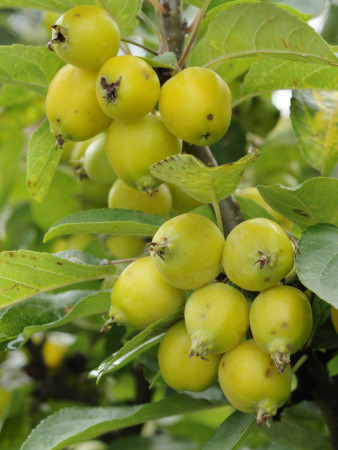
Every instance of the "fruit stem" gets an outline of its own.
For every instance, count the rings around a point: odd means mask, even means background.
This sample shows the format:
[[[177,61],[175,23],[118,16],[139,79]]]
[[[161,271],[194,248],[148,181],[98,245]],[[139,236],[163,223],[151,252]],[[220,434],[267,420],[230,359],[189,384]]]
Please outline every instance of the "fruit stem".
[[[300,367],[307,361],[308,357],[308,355],[302,355],[302,356],[293,367],[292,369],[292,373],[295,374]]]
[[[126,38],[122,38],[121,41],[125,42],[144,49],[145,50],[155,55],[159,55],[159,52],[147,46],[132,40]]]
[[[213,180],[211,180],[210,183],[211,193],[212,199],[212,203],[214,210],[218,227],[223,235],[224,237],[224,232],[222,219],[221,215],[219,202],[217,198],[217,197]]]
[[[184,65],[187,57],[190,51],[197,34],[200,24],[210,3],[210,0],[205,0],[203,4],[197,13],[195,19],[193,20],[194,26],[190,37],[183,54],[182,55],[178,62],[178,65],[181,69]]]

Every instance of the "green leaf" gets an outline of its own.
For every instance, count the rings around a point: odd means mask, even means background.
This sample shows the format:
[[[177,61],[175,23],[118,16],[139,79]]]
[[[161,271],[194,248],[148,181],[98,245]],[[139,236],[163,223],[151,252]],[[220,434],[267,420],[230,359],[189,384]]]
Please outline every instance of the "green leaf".
[[[51,136],[49,123],[46,118],[39,127],[33,133],[28,146],[27,163],[27,186],[30,193],[36,201],[41,202],[46,196],[60,158],[63,150],[55,145],[55,138]]]
[[[338,161],[338,91],[304,91],[300,92],[294,92],[291,102],[291,115],[292,125],[300,148],[303,156],[307,162],[324,176],[329,176]]]
[[[239,58],[257,56],[268,56],[297,61],[310,62],[338,66],[338,60],[328,44],[315,32],[313,28],[294,15],[279,7],[269,2],[247,3],[240,3],[236,4],[224,11],[219,12],[215,18],[210,23],[207,34],[208,41],[213,57],[217,58],[217,62],[232,58]]]
[[[177,61],[175,54],[171,52],[165,52],[161,54],[156,56],[152,59],[146,58],[141,58],[147,61],[152,67],[156,67],[172,69],[174,68]]]
[[[153,236],[161,225],[168,219],[155,214],[150,214],[140,211],[128,210],[117,208],[103,208],[96,210],[85,210],[71,215],[64,218],[52,226],[46,234],[44,238],[44,242],[56,237],[68,234],[79,234],[84,233],[95,234],[128,235]]]
[[[185,192],[194,198],[205,203],[212,203],[213,199],[213,191],[218,200],[228,197],[236,188],[247,168],[258,160],[260,156],[260,152],[255,149],[248,154],[235,162],[215,167],[209,167],[193,156],[188,154],[183,154],[172,156],[158,163],[153,164],[149,169],[152,175],[164,181],[169,182],[178,186]]]
[[[292,61],[287,61],[276,58],[265,57],[252,65],[244,80],[243,89],[243,96],[237,99],[233,104],[237,104],[241,102],[246,98],[258,95],[262,95],[276,90],[285,89],[299,90],[300,89],[315,89],[336,90],[338,83],[338,72],[336,68],[327,66],[310,63],[303,63]]]
[[[55,450],[65,448],[71,444],[91,439],[102,434],[123,428],[143,423],[147,421],[198,411],[206,410],[219,407],[219,403],[211,403],[204,400],[195,399],[185,394],[174,394],[160,401],[143,405],[108,407],[68,408],[59,411],[41,422],[31,433],[20,449],[23,450]]]
[[[47,93],[48,87],[54,75],[65,63],[55,54],[46,47],[26,46],[18,44],[9,46],[0,46],[0,82],[12,84],[21,88],[32,90],[42,95]]]
[[[108,275],[115,274],[116,268],[112,266],[96,266],[79,263],[71,262],[59,257],[46,253],[42,253],[25,250],[7,251],[0,253],[0,264],[1,268],[0,279],[0,307],[4,307],[15,303],[43,292],[84,281],[103,278]]]
[[[122,348],[112,355],[104,360],[97,369],[91,373],[91,376],[96,376],[98,382],[104,374],[117,370],[129,363],[141,353],[153,346],[159,343],[168,328],[184,316],[184,308],[179,309],[181,310],[176,311],[157,321],[139,333],[125,344]]]
[[[248,219],[263,217],[272,220],[276,221],[275,220],[267,210],[258,204],[254,201],[250,199],[235,195],[236,200],[240,207],[243,216],[245,220],[250,220]]]
[[[206,444],[203,448],[203,450],[221,450],[225,449],[229,450],[234,448],[245,437],[253,423],[255,422],[255,414],[250,414],[239,411],[236,411],[228,417],[220,426],[215,434]]]
[[[330,315],[331,309],[331,305],[318,297],[317,295],[313,295],[314,298],[312,299],[311,303],[313,318],[313,329],[312,333],[314,334],[317,329],[318,328],[322,325],[323,325]]]
[[[302,184],[291,188],[279,185],[265,186],[258,186],[258,189],[265,201],[275,210],[292,221],[302,229],[320,223],[329,223],[334,225],[338,225],[338,211],[337,207],[338,189],[338,180],[333,178],[318,177],[306,181]]]
[[[0,323],[0,350],[6,350],[21,347],[34,333],[61,326],[76,319],[108,311],[110,303],[110,291],[91,291],[74,290],[56,294],[41,294],[29,299],[21,304],[14,305],[6,310],[6,312],[2,315]]]
[[[0,154],[0,209],[4,204],[9,194],[12,187],[15,183],[21,156],[24,148],[25,138],[21,129],[15,126],[11,127],[9,126],[7,130],[3,128],[0,132],[1,149]]]
[[[97,1],[93,0],[32,0],[0,0],[0,6],[4,6],[24,8],[28,8],[45,10],[58,11],[63,12],[75,6],[80,5],[95,5]]]
[[[11,107],[23,104],[35,98],[36,94],[33,92],[16,86],[8,85],[2,85],[0,91],[0,106],[5,107]]]
[[[329,224],[320,224],[307,228],[298,243],[300,251],[300,255],[295,259],[296,270],[300,280],[305,286],[321,298],[337,308],[338,308],[338,299],[337,295],[338,289],[338,281],[337,277],[338,269],[338,228]]]

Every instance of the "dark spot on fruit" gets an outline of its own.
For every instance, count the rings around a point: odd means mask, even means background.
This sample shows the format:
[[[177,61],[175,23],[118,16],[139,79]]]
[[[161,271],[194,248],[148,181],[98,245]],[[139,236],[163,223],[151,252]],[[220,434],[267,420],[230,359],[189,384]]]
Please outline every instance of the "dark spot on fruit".
[[[206,308],[210,308],[210,304],[206,304]]]
[[[207,118],[208,120],[212,120],[214,118],[213,114],[208,114]]]
[[[283,322],[281,325],[282,328],[284,329],[288,328],[288,323],[287,322]]]
[[[207,316],[205,314],[201,314],[200,317],[202,319],[203,319]]]
[[[142,71],[142,75],[147,79],[151,78],[150,77],[150,74],[147,72],[146,71]]]
[[[276,335],[276,331],[271,331],[270,335],[271,334],[272,335]]]
[[[265,375],[267,378],[270,378],[273,374],[272,370],[270,368],[266,370]]]
[[[269,282],[270,280],[269,276],[268,278],[267,276],[264,280],[264,282]]]
[[[59,123],[62,121],[58,118],[56,121]]]
[[[75,108],[74,113],[78,113],[78,109],[77,111]]]
[[[59,261],[57,261],[56,264],[59,265],[63,265],[63,263]]]
[[[79,13],[77,13],[73,16],[76,17],[81,17],[81,14]]]
[[[222,365],[223,369],[225,366],[225,362],[223,360]]]

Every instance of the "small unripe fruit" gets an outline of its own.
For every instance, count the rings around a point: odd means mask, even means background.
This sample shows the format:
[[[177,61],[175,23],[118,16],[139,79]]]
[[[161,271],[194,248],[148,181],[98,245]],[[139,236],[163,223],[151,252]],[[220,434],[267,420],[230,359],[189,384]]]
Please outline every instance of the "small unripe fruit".
[[[58,56],[68,63],[80,68],[91,70],[99,70],[106,60],[117,55],[119,49],[120,39],[120,31],[118,26],[106,10],[96,6],[81,5],[70,9],[61,16],[53,26],[52,37],[49,47],[53,46]]]
[[[174,312],[184,305],[185,297],[185,292],[170,285],[158,272],[151,261],[150,257],[144,257],[135,261],[124,270],[118,279],[113,288],[111,296],[111,307],[109,313],[112,321],[120,325],[125,325],[135,329],[143,329],[170,313]]]
[[[285,367],[290,361],[290,356],[302,348],[309,338],[312,330],[312,310],[307,296],[300,290],[290,286],[275,286],[260,293],[255,299],[250,310],[250,326],[253,337],[258,346],[264,351],[270,354],[276,365],[279,371],[283,371]]]
[[[230,123],[232,111],[231,104],[231,93],[226,83],[220,76],[210,69],[199,67],[189,67],[179,72],[171,78],[162,86],[159,101],[159,109],[164,122],[168,129],[174,134],[186,142],[200,146],[209,145],[217,141],[224,135],[228,128]]]
[[[77,68],[70,65],[66,65],[59,70],[54,77],[49,87],[46,100],[46,111],[47,117],[50,123],[51,134],[56,137],[57,144],[62,147],[63,142],[67,140],[78,141],[84,141],[93,137],[105,129],[112,120],[104,114],[98,105],[95,93],[96,72]]]
[[[165,184],[161,184],[151,196],[150,196],[144,192],[139,191],[126,185],[119,177],[110,189],[108,197],[108,207],[113,208],[119,208],[144,211],[149,214],[157,214],[167,216],[170,212],[172,201],[171,195],[169,189]]]
[[[223,266],[226,274],[232,282],[244,289],[251,291],[258,291],[266,289],[275,285],[287,274],[291,271],[294,263],[294,252],[292,244],[289,238],[280,225],[273,221],[263,218],[254,218],[241,223],[234,228],[226,238],[223,255]]]
[[[243,342],[227,353],[224,354],[220,362],[218,373],[218,378],[224,394],[230,403],[239,410],[248,413],[257,412],[257,421],[259,425],[270,417],[275,415],[278,408],[282,406],[287,400],[291,391],[291,371],[290,366],[280,375],[269,355],[264,352],[258,347],[252,338]]]
[[[89,144],[85,151],[83,161],[83,167],[86,174],[90,179],[98,183],[109,184],[111,185],[117,178],[117,176],[111,166],[107,158],[105,149],[106,137],[106,133],[101,133]]]
[[[130,55],[121,55],[107,60],[98,73],[96,85],[96,91],[97,99],[102,110],[106,114],[113,119],[130,120],[142,117],[152,111],[156,104],[160,93],[160,83],[156,73],[149,64],[140,58]]]
[[[206,357],[209,352],[220,354],[228,351],[240,343],[247,331],[249,326],[249,306],[243,294],[232,286],[220,283],[212,283],[197,290],[192,293],[187,302],[185,309],[185,322],[191,341],[191,353],[199,356]]]
[[[143,239],[136,236],[124,235],[118,235],[114,236],[109,236],[105,241],[105,245],[114,256],[118,259],[132,258],[134,257],[139,256],[145,245],[145,241]]]
[[[216,381],[218,366],[221,356],[216,354],[210,353],[207,361],[200,358],[189,358],[190,350],[190,339],[183,320],[181,320],[168,329],[160,344],[158,352],[158,360],[162,376],[170,387],[178,391],[188,391],[199,392],[208,388]]]
[[[212,281],[221,272],[221,261],[224,244],[224,239],[222,234],[215,224],[205,217],[191,213],[187,213],[175,217],[169,220],[162,225],[154,236],[150,248],[152,259],[157,269],[166,280],[174,286],[184,289],[197,289]]]

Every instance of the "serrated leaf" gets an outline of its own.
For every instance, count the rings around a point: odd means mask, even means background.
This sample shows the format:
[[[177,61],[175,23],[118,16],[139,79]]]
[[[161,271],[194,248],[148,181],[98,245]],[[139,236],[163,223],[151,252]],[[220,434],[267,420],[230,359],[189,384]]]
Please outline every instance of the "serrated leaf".
[[[338,161],[338,91],[302,91],[300,92],[294,92],[291,101],[291,118],[293,129],[303,156],[307,162],[324,176],[329,176]]]
[[[296,270],[300,280],[305,286],[321,298],[337,308],[338,308],[338,299],[337,295],[338,289],[338,280],[337,276],[338,270],[338,228],[332,225],[323,223],[307,228],[298,243],[300,251],[300,255],[295,259]]]
[[[185,394],[174,394],[166,398],[157,402],[141,405],[109,407],[67,408],[59,411],[41,422],[31,433],[20,449],[23,450],[55,450],[64,448],[71,444],[91,439],[102,434],[148,421],[183,414],[220,407],[220,403],[213,403],[203,400],[195,399]]]
[[[254,201],[248,198],[244,198],[240,196],[235,196],[236,200],[240,207],[241,212],[245,220],[250,220],[248,219],[263,217],[272,220],[276,221],[275,220],[269,212],[264,208],[258,204]]]
[[[95,234],[128,235],[153,236],[157,230],[167,219],[167,218],[154,214],[150,214],[140,211],[128,210],[117,208],[104,208],[96,210],[87,210],[76,213],[66,217],[53,225],[45,235],[44,243],[53,238],[68,234],[80,234],[84,233]]]
[[[98,279],[115,273],[116,268],[112,266],[99,266],[89,265],[77,262],[71,262],[59,257],[46,253],[42,253],[25,250],[7,251],[0,253],[0,308],[10,305],[43,292],[69,285],[83,281]]]
[[[33,133],[29,142],[27,157],[27,186],[30,193],[35,200],[39,202],[42,202],[46,196],[51,182],[63,150],[55,145],[55,138],[52,137],[50,133],[50,126],[48,121],[46,118],[39,127]]]
[[[259,2],[257,3],[242,3],[233,5],[225,11],[220,11],[208,27],[207,38],[213,57],[219,61],[232,58],[259,56],[268,56],[291,60],[338,66],[338,60],[328,44],[308,24],[289,12],[269,2]]]
[[[228,417],[220,426],[213,437],[207,442],[203,448],[203,450],[221,450],[225,449],[230,450],[234,448],[245,437],[253,423],[255,422],[255,414],[250,414],[239,411],[236,411]]]
[[[234,102],[234,105],[240,103],[245,99],[257,95],[262,95],[276,90],[289,89],[295,90],[304,89],[313,89],[336,90],[338,83],[338,70],[334,67],[308,63],[303,63],[292,61],[287,61],[276,58],[265,57],[253,64],[245,77],[243,85],[243,95]]]
[[[218,201],[227,197],[234,192],[246,169],[260,158],[260,153],[256,148],[248,154],[235,162],[215,167],[209,167],[193,156],[188,154],[181,154],[170,157],[158,163],[153,164],[149,169],[152,175],[164,181],[177,185],[185,192],[197,200],[206,203],[212,203],[213,199],[213,190]]]
[[[6,310],[0,321],[0,348],[2,351],[20,347],[35,333],[49,329],[58,327],[79,318],[101,313],[108,311],[110,303],[110,291],[89,291],[74,290],[56,294],[41,294],[25,301],[24,303],[14,305]]]
[[[160,342],[167,329],[176,322],[184,317],[184,307],[178,310],[157,321],[139,333],[125,344],[122,348],[112,355],[104,360],[96,370],[90,376],[96,376],[98,381],[107,373],[117,370],[129,363],[141,353]]]
[[[292,221],[302,229],[318,223],[329,223],[334,225],[338,225],[338,211],[337,207],[338,189],[338,180],[333,178],[318,177],[306,181],[302,184],[291,188],[279,185],[265,186],[258,186],[258,189],[265,201],[275,210]]]
[[[32,90],[43,95],[47,93],[48,87],[54,75],[65,64],[60,58],[46,47],[28,46],[17,44],[9,46],[0,46],[0,82],[12,84],[21,88]]]

